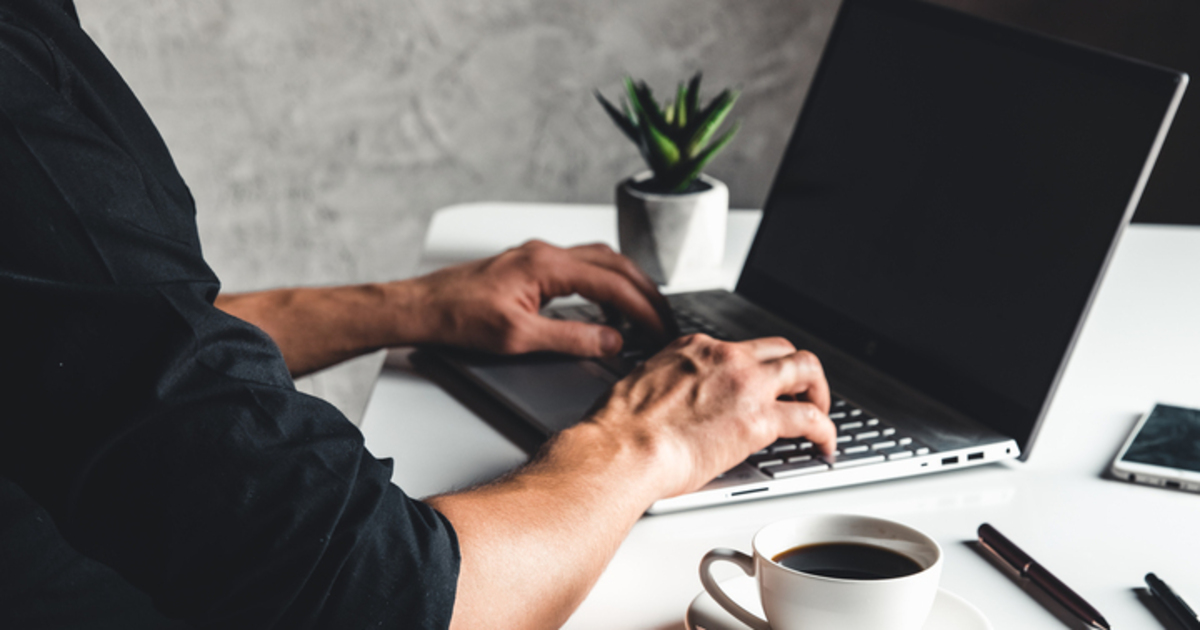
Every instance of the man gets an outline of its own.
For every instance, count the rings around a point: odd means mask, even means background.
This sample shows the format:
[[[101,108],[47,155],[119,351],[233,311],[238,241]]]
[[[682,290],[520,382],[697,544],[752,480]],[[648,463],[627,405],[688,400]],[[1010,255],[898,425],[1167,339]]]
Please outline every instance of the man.
[[[172,619],[213,627],[553,627],[561,624],[584,597],[630,527],[654,500],[692,490],[781,436],[807,436],[830,451],[835,431],[827,418],[829,391],[817,359],[779,338],[727,344],[702,336],[679,339],[619,383],[595,415],[555,437],[530,464],[495,483],[419,502],[390,484],[390,466],[364,452],[361,434],[331,406],[295,391],[290,378],[379,347],[422,343],[445,344],[510,353],[550,349],[584,355],[611,355],[623,345],[619,333],[608,327],[543,319],[537,309],[550,297],[575,293],[617,307],[645,328],[663,333],[664,299],[632,263],[601,245],[562,249],[534,242],[492,258],[411,280],[363,286],[225,295],[200,255],[191,197],[151,122],[119,76],[80,29],[71,0],[0,0],[0,386],[7,408],[0,425],[0,627],[173,627]]]

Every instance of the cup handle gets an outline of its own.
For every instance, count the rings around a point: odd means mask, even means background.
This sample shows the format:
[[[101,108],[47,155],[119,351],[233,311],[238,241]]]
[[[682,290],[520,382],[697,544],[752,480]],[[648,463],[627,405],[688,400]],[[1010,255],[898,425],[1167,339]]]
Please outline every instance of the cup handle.
[[[754,577],[755,573],[755,566],[753,558],[741,552],[726,548],[717,548],[708,552],[703,558],[700,564],[700,578],[705,589],[715,601],[741,622],[756,630],[771,630],[770,626],[767,621],[751,613],[730,598],[712,576],[710,568],[712,564],[721,561],[727,561],[739,566],[747,576]]]

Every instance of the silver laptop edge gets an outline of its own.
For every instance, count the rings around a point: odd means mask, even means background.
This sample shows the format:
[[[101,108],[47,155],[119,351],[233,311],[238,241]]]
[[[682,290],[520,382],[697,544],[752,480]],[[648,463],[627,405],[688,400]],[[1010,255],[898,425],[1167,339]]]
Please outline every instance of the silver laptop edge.
[[[1100,272],[1090,293],[1078,323],[1052,383],[1048,394],[1031,431],[1028,451],[1020,456],[1023,461],[1027,458],[1034,442],[1042,429],[1052,401],[1095,299],[1119,243],[1136,210],[1166,138],[1190,80],[1189,74],[1180,73],[1180,78],[1163,120],[1149,152],[1125,211],[1124,218],[1102,264]]]

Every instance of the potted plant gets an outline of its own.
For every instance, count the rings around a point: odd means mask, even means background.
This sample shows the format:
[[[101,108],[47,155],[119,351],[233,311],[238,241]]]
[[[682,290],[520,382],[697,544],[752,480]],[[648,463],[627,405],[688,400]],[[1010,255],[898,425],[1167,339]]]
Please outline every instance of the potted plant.
[[[618,230],[621,251],[632,259],[658,283],[667,284],[681,277],[719,267],[723,259],[728,205],[728,188],[720,181],[703,174],[703,169],[733,138],[740,125],[736,124],[718,136],[718,132],[738,98],[738,92],[726,89],[702,107],[699,98],[701,74],[697,73],[686,83],[679,83],[674,102],[669,101],[660,106],[646,83],[625,77],[626,94],[619,110],[597,91],[596,97],[614,122],[638,148],[650,170],[628,177],[617,186]]]

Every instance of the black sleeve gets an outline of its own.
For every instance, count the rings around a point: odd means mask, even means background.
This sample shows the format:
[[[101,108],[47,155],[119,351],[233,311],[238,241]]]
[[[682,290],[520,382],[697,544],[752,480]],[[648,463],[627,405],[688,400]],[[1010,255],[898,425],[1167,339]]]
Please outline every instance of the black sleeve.
[[[85,44],[50,38],[9,17],[0,21],[0,400],[0,474],[16,482],[51,514],[66,540],[83,553],[114,568],[167,615],[221,628],[446,627],[453,605],[459,560],[455,534],[445,517],[390,484],[391,462],[375,460],[364,448],[362,434],[330,405],[295,391],[278,350],[265,333],[212,307],[219,284],[201,259],[188,194],[177,185],[169,156],[146,153],[137,137],[158,137],[139,127],[144,111],[125,115],[105,95],[113,76],[83,72],[88,62],[68,53]]]

